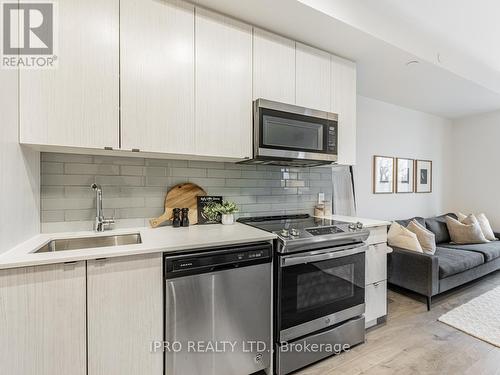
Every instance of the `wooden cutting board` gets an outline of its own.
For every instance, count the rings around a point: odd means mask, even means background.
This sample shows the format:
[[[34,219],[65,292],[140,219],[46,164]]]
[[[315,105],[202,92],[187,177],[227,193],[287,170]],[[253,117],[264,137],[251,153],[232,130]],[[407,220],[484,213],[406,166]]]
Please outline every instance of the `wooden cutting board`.
[[[173,218],[173,208],[189,208],[189,217],[190,225],[197,224],[197,196],[205,196],[206,194],[205,190],[193,183],[184,183],[172,187],[168,192],[165,199],[165,211],[162,216],[150,220],[150,224],[152,228],[156,228],[161,224]]]

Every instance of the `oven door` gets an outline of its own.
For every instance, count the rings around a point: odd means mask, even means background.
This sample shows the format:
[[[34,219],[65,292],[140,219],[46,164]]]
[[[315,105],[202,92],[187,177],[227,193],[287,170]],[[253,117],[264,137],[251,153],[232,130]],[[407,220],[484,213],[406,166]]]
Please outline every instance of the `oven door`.
[[[280,342],[284,342],[292,340],[340,323],[364,313],[365,291],[365,252],[367,248],[363,243],[356,246],[350,245],[345,247],[324,249],[281,257],[278,272],[278,279],[279,297],[277,309],[277,325]]]
[[[289,159],[301,159],[333,162],[337,161],[337,135],[338,127],[336,114],[308,109],[301,107],[259,99],[255,103],[254,125],[255,135],[256,152],[258,156],[263,157]]]

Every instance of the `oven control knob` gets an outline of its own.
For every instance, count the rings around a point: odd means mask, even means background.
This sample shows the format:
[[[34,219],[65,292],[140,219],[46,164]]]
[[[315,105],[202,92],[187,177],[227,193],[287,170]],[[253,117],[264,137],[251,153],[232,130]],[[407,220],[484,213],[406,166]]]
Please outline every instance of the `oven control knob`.
[[[300,231],[298,229],[292,228],[290,231],[291,235],[294,236],[298,236],[300,235]]]
[[[361,222],[357,222],[356,227],[358,230],[364,229],[363,228],[363,224]]]
[[[287,229],[283,229],[280,231],[280,235],[284,237],[289,237],[289,231]]]
[[[330,318],[326,318],[325,320],[325,324],[329,325],[331,323],[331,319]]]

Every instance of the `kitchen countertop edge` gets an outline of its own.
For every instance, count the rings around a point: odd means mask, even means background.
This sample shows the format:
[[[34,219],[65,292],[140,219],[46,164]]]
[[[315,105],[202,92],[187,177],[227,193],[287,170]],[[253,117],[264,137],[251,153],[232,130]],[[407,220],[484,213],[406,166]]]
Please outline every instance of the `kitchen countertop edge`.
[[[239,223],[231,225],[212,224],[191,226],[186,228],[174,228],[170,226],[153,229],[149,228],[128,228],[112,230],[99,233],[89,231],[81,232],[50,233],[37,235],[0,255],[0,269],[24,267],[82,261],[87,260],[157,253],[180,252],[193,249],[207,250],[213,247],[273,240],[277,235]],[[42,253],[33,253],[38,249],[53,239],[119,235],[141,233],[142,244],[126,245]]]

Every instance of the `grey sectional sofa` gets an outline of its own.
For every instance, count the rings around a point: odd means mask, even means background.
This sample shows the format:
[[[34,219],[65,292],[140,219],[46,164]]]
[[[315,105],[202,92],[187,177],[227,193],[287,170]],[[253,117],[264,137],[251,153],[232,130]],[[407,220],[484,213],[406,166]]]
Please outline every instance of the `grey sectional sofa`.
[[[389,284],[415,292],[426,297],[428,310],[430,310],[432,297],[473,280],[500,269],[500,241],[493,241],[488,243],[467,245],[460,245],[452,244],[445,220],[446,215],[425,219],[420,217],[404,220],[397,220],[400,224],[406,226],[410,220],[415,219],[435,234],[437,247],[435,255],[430,255],[393,247],[393,252],[388,255],[388,280]],[[500,239],[500,234],[496,233],[496,237]],[[447,215],[456,218],[454,214]]]

